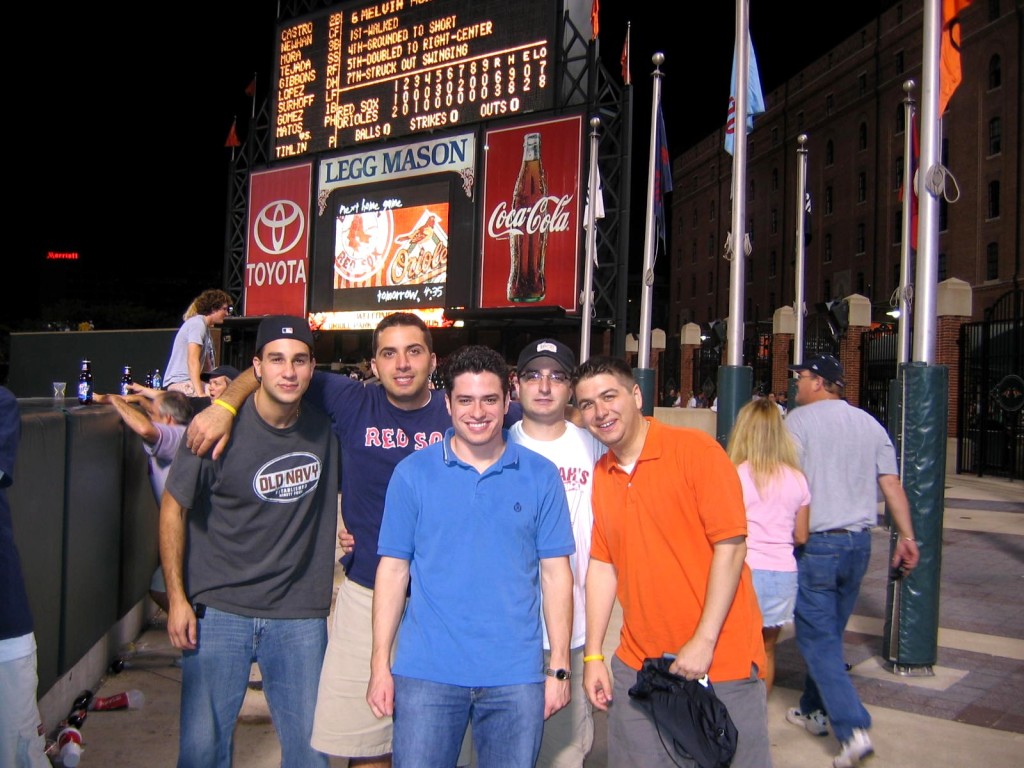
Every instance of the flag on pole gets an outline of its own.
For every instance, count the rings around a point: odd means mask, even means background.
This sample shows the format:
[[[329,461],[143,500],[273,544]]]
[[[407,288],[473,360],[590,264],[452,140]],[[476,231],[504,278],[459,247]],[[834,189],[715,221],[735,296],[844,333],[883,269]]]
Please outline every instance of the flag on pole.
[[[911,182],[911,218],[910,247],[916,251],[918,240],[919,205],[918,186],[918,171],[920,159],[920,138],[916,111],[911,118],[911,123],[908,128],[911,132],[911,140],[912,152],[911,157],[905,164],[905,173],[909,175]],[[901,185],[897,198],[903,203],[903,193],[904,187]]]
[[[804,199],[804,245],[809,245],[812,239],[812,221],[811,217],[812,211],[812,206],[811,197],[809,192],[805,192]]]
[[[949,100],[962,80],[961,58],[960,54],[961,34],[960,14],[973,0],[942,0],[942,28],[940,46],[938,115],[941,117],[945,110]]]
[[[627,31],[624,42],[623,48],[621,53],[620,60],[623,81],[626,86],[631,85],[630,64],[630,37],[631,25],[628,21],[627,26]]]
[[[597,219],[603,219],[605,216],[605,209],[603,195],[603,186],[599,169],[597,175],[597,188],[596,195],[593,196],[595,203],[594,213],[595,225]],[[587,197],[584,212],[584,227],[588,229],[590,218],[590,204],[592,196],[589,186],[589,178],[588,183]]]
[[[765,107],[754,49],[748,31],[748,64],[747,87],[747,131],[753,130],[753,115],[765,112]],[[731,79],[724,147],[727,152],[732,156],[734,148],[735,114],[735,98],[737,86],[737,57],[734,49]]]
[[[599,30],[599,20],[600,4],[599,0],[592,0],[591,16],[592,32],[592,40],[596,40],[598,38]]]
[[[673,190],[671,162],[667,145],[667,136],[660,102],[657,109],[656,144],[654,198],[655,223],[656,233],[663,248],[665,247],[666,231],[664,204],[664,195]]]
[[[251,97],[255,96],[256,90],[256,74],[245,89],[245,94]]]
[[[232,123],[224,146],[232,148],[239,147],[241,144],[237,132],[237,117],[235,117]]]

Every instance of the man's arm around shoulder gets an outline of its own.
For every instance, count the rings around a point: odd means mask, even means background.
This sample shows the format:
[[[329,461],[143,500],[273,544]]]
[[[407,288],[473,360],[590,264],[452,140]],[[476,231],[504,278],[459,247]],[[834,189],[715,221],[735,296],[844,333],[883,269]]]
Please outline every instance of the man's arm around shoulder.
[[[186,437],[187,446],[197,455],[204,456],[212,449],[212,458],[216,459],[220,457],[228,443],[233,425],[233,421],[245,401],[260,386],[251,367],[237,377],[213,403],[195,415],[189,425]]]

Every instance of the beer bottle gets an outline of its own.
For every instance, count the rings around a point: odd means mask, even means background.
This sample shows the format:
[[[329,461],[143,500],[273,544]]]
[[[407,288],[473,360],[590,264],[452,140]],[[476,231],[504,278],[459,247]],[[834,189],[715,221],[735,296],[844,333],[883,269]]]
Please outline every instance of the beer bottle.
[[[547,203],[547,178],[541,160],[540,133],[527,133],[524,137],[523,162],[514,187],[511,208],[518,225],[519,232],[510,232],[510,272],[507,290],[507,300],[514,302],[534,302],[542,300],[546,293],[545,262],[549,230],[541,222]]]
[[[82,360],[78,384],[78,397],[79,403],[83,405],[92,403],[93,398],[93,380],[91,370],[91,362],[88,360]]]
[[[120,392],[121,396],[126,396],[130,394],[129,386],[133,383],[130,365],[124,365],[120,381]]]

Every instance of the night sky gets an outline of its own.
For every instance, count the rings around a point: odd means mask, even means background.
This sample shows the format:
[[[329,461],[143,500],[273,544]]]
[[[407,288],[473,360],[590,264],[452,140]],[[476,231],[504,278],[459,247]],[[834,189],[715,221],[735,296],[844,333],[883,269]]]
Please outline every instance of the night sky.
[[[13,18],[11,27],[36,30],[36,56],[23,70],[25,90],[9,89],[9,127],[20,139],[10,143],[8,166],[16,200],[14,252],[7,257],[18,277],[0,310],[0,323],[20,330],[63,297],[63,314],[74,314],[76,300],[140,306],[127,315],[153,314],[174,323],[192,298],[204,289],[221,285],[229,150],[223,146],[235,115],[241,140],[247,139],[251,101],[244,90],[257,74],[257,100],[265,100],[271,72],[277,0],[250,0],[246,3],[162,4],[117,20],[94,15],[119,6],[78,3],[63,11],[42,4],[14,13],[38,18]],[[673,155],[720,127],[725,120],[734,34],[734,3],[721,0],[664,15],[664,4],[602,0],[600,35],[601,55],[616,74],[628,18],[632,23],[631,67],[635,92],[634,134],[638,139],[633,168],[646,184],[651,86],[651,54],[664,51],[663,99],[670,151]],[[872,19],[894,0],[828,4],[751,0],[750,23],[764,90],[769,91]],[[79,263],[45,263],[46,251],[78,251]]]

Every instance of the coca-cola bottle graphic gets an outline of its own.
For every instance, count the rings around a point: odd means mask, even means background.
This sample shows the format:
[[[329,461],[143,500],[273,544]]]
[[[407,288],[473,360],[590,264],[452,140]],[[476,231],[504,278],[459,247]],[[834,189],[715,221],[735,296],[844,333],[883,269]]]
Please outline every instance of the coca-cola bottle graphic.
[[[540,225],[548,191],[546,175],[541,160],[540,133],[528,133],[524,137],[523,162],[514,188],[511,206],[513,214],[520,223],[518,227],[519,232],[510,232],[510,272],[507,290],[507,300],[514,302],[534,302],[542,300],[546,294],[545,263],[549,233],[548,227]],[[541,205],[535,217],[533,209],[539,201]]]

